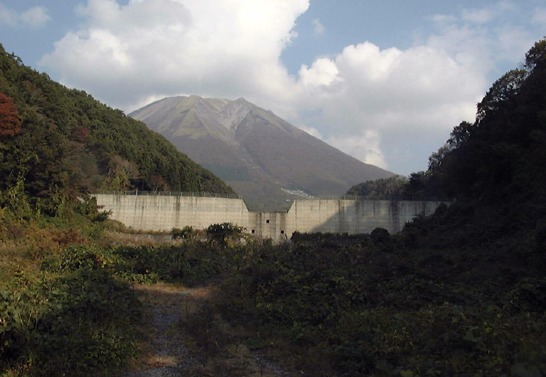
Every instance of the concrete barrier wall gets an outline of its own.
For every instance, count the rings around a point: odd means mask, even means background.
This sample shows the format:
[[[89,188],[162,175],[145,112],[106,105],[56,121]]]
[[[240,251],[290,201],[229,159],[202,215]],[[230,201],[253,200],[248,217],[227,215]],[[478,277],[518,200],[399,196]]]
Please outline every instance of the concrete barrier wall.
[[[96,194],[97,203],[104,211],[111,211],[111,219],[117,220],[129,227],[140,230],[157,231],[162,231],[191,226],[197,229],[207,228],[210,224],[229,222],[235,224],[247,224],[249,213],[245,204],[241,199],[232,199],[209,197],[205,197],[150,195]]]
[[[293,232],[322,232],[355,234],[362,233],[369,233],[377,227],[383,227],[393,234],[401,231],[404,225],[420,214],[431,215],[442,202],[422,201],[384,201],[337,199],[325,199],[295,200],[288,212],[259,213],[249,212],[243,200],[212,197],[200,197],[169,195],[135,195],[113,194],[96,194],[97,204],[107,211],[111,211],[111,218],[119,221],[131,228],[150,231],[163,231],[190,226],[196,229],[205,229],[211,224],[228,222],[246,228],[247,232],[260,237],[278,240],[290,238]]]
[[[405,224],[419,214],[431,215],[442,202],[409,201],[365,200],[349,200],[345,199],[331,200],[318,200],[311,200],[295,201],[289,212],[293,212],[294,228],[301,232],[314,232],[347,233],[351,234],[368,233],[378,227],[384,228],[393,233],[400,232]]]

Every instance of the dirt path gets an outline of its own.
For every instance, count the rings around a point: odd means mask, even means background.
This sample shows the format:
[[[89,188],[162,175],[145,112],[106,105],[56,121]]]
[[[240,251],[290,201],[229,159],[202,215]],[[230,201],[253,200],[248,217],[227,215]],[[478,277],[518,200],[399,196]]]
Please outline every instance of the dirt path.
[[[129,371],[121,376],[126,377],[160,377],[192,375],[184,373],[199,367],[199,363],[191,355],[187,346],[188,340],[182,330],[182,322],[195,308],[196,299],[200,297],[204,298],[208,294],[207,289],[187,289],[181,286],[160,284],[145,286],[136,286],[136,292],[143,305],[142,352],[141,356],[134,362]]]
[[[141,355],[121,377],[161,377],[182,376],[203,377],[207,376],[276,377],[286,377],[290,375],[258,354],[250,352],[245,346],[239,345],[212,358],[203,357],[197,350],[191,339],[184,330],[188,323],[188,318],[198,310],[202,305],[206,305],[207,301],[211,295],[211,287],[189,289],[178,285],[156,284],[148,286],[139,286],[135,288],[143,306],[144,323],[142,330],[142,336]]]

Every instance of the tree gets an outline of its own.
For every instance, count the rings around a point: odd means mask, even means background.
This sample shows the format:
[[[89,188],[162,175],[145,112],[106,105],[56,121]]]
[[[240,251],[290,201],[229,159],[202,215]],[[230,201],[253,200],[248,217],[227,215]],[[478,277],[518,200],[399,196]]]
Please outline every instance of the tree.
[[[206,233],[210,243],[219,247],[224,248],[228,246],[228,242],[232,242],[237,241],[243,236],[244,228],[239,226],[234,225],[230,223],[224,223],[220,224],[212,224],[207,228]]]
[[[398,176],[380,179],[371,181],[367,181],[354,186],[347,192],[347,195],[357,195],[371,200],[392,199],[402,199],[404,192],[404,188],[408,181],[405,177]]]
[[[536,42],[532,48],[527,52],[526,57],[525,67],[531,71],[537,67],[544,66],[546,63],[546,37],[541,40]]]
[[[0,136],[13,136],[19,133],[21,129],[21,121],[16,107],[14,103],[12,98],[0,92]]]
[[[185,227],[181,229],[177,228],[173,228],[171,232],[172,236],[172,238],[176,240],[179,239],[186,240],[190,241],[196,238],[197,234],[193,227],[189,226],[185,226]]]
[[[428,180],[423,180],[416,176],[410,178],[410,186],[430,192],[435,186],[449,196],[463,198],[478,198],[490,200],[504,200],[514,187],[518,187],[520,192],[528,192],[530,187],[540,187],[539,192],[543,186],[536,183],[544,176],[543,172],[544,127],[546,100],[544,88],[546,84],[546,40],[540,40],[527,52],[525,65],[521,68],[509,71],[493,84],[477,107],[476,123],[462,122],[453,129],[445,145],[429,158]]]
[[[424,197],[424,193],[426,189],[428,181],[429,181],[430,175],[423,171],[418,172],[410,174],[408,183],[405,187],[405,195],[411,197],[420,198]]]
[[[489,115],[502,109],[506,110],[517,95],[522,84],[528,76],[528,71],[523,69],[515,69],[508,72],[495,82],[486,94],[482,101],[477,106],[477,116],[476,114],[477,123],[479,124]]]
[[[448,150],[452,150],[460,146],[465,143],[470,139],[473,129],[474,125],[468,122],[464,121],[457,126],[453,129],[447,142],[448,146],[449,146]]]

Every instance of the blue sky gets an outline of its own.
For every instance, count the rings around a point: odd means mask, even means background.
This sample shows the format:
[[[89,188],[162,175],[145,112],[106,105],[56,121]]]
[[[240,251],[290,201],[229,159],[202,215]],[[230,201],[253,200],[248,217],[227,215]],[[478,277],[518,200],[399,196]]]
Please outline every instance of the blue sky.
[[[495,80],[508,70],[518,66],[533,43],[546,35],[546,5],[543,0],[397,0],[11,0],[0,0],[0,41],[6,50],[21,57],[24,63],[68,86],[84,90],[108,105],[129,112],[150,102],[167,96],[197,94],[206,97],[236,98],[242,97],[273,112],[354,157],[403,175],[426,169],[428,157],[443,144],[452,128],[464,120],[473,121],[476,104]]]

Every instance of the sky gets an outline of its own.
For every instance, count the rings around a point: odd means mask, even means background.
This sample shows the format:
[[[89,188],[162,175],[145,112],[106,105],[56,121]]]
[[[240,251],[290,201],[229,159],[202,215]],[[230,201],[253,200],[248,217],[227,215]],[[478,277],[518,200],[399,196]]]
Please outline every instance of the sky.
[[[149,103],[168,96],[185,95],[233,99],[242,97],[268,110],[353,157],[402,175],[427,169],[428,157],[443,145],[452,129],[462,121],[474,121],[476,106],[494,81],[511,69],[520,67],[529,48],[546,35],[546,3],[542,0],[188,0],[0,0],[0,42],[8,52],[19,56],[26,65],[69,87],[84,90],[103,103],[129,113]]]

